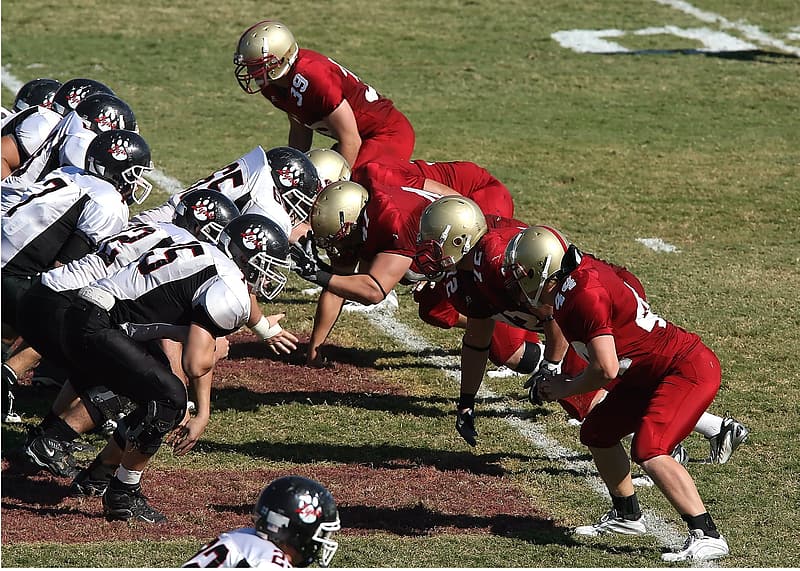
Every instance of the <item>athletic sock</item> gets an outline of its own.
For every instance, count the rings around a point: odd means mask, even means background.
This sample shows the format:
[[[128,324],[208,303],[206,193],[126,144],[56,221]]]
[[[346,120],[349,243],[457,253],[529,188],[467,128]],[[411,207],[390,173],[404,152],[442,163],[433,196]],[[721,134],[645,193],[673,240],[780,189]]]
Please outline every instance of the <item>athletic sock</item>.
[[[637,495],[635,493],[629,496],[621,497],[611,495],[613,506],[619,516],[627,520],[634,521],[640,519],[642,514],[640,508]]]
[[[690,530],[699,529],[703,531],[704,535],[714,538],[719,538],[720,535],[710,515],[706,512],[696,516],[681,515],[681,517],[687,524]]]

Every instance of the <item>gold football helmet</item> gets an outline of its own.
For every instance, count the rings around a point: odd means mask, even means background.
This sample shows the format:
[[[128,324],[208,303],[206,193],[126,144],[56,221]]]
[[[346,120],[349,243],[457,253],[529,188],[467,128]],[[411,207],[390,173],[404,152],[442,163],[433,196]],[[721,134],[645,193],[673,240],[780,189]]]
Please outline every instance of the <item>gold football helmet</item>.
[[[235,73],[240,86],[244,91],[251,94],[259,92],[269,81],[276,80],[286,75],[296,60],[299,52],[299,47],[292,32],[283,24],[275,20],[265,20],[252,26],[241,35],[234,55]]]
[[[340,255],[352,242],[356,242],[359,237],[353,231],[360,215],[369,198],[367,190],[359,184],[351,181],[339,181],[327,185],[319,194],[315,200],[311,210],[311,223],[315,244],[334,255]]]
[[[561,268],[562,261],[570,245],[569,240],[559,231],[551,227],[537,225],[525,229],[512,239],[506,247],[502,271],[511,284],[515,283],[519,286],[521,293],[530,305],[535,308],[540,305],[539,300],[545,283],[556,276]]]
[[[421,216],[415,258],[418,268],[431,281],[437,280],[446,272],[450,270],[472,249],[488,230],[485,215],[474,201],[464,197],[451,195],[437,199],[426,208]]]
[[[316,148],[306,152],[309,158],[316,168],[322,185],[325,186],[334,182],[349,181],[351,174],[351,169],[347,160],[339,153],[333,149],[325,148]]]

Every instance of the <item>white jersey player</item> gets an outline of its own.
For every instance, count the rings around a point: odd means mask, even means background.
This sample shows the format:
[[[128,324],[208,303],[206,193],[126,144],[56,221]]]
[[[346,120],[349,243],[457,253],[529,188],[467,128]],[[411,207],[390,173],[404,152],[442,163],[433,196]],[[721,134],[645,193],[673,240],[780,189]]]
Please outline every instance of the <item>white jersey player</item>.
[[[2,124],[3,179],[25,161],[38,149],[52,130],[63,117],[54,110],[41,106],[36,106],[25,109],[6,118]]]
[[[195,556],[185,563],[182,567],[199,568],[234,568],[238,567],[267,568],[291,568],[292,566],[283,550],[270,541],[259,536],[253,527],[238,529],[221,534],[214,540],[203,546]]]
[[[135,216],[131,221],[150,223],[171,220],[176,206],[183,196],[192,190],[207,189],[219,191],[232,200],[243,214],[260,214],[274,221],[288,236],[291,232],[292,225],[288,214],[282,204],[272,174],[272,170],[262,147],[258,146],[232,163],[199,180],[183,192],[176,193],[160,206],[143,212]]]

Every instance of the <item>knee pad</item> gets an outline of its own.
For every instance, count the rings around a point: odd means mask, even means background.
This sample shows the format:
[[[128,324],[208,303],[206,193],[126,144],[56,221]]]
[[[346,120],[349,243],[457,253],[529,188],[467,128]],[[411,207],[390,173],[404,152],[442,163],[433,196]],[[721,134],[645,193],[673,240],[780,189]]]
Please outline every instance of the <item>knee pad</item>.
[[[112,420],[116,421],[122,416],[124,416],[131,412],[136,406],[130,399],[122,395],[119,395],[111,391],[106,386],[95,386],[87,389],[81,396],[82,399],[95,425],[100,426],[107,420]]]
[[[538,369],[543,357],[544,348],[543,344],[527,341],[525,343],[523,354],[515,370],[518,373],[531,374]]]
[[[126,437],[131,444],[145,454],[154,454],[160,446],[162,438],[178,425],[185,415],[185,406],[179,410],[169,403],[150,401],[146,405],[143,418],[137,423],[130,426],[127,431]]]

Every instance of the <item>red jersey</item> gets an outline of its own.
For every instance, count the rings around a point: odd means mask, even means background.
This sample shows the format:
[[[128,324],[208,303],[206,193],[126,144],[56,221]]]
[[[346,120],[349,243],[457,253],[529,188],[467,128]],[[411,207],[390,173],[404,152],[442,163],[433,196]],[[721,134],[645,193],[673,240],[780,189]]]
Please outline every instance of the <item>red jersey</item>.
[[[300,48],[298,57],[288,76],[291,81],[291,87],[285,88],[270,84],[263,87],[260,93],[276,107],[282,110],[299,122],[324,135],[333,138],[333,134],[328,131],[321,122],[346,99],[353,110],[360,135],[365,139],[382,131],[386,125],[392,122],[394,113],[398,113],[391,100],[381,96],[375,89],[362,81],[354,74],[333,60],[317,52]]]
[[[364,260],[372,260],[380,252],[397,254],[412,258],[416,250],[416,244],[420,218],[425,208],[439,196],[420,189],[409,187],[399,187],[376,184],[370,188],[368,201],[359,218],[358,225],[362,233],[362,244],[357,255]]]
[[[613,335],[619,360],[621,381],[636,380],[646,382],[659,381],[672,364],[694,349],[701,342],[698,335],[686,331],[651,312],[637,279],[626,279],[626,275],[633,276],[626,270],[585,253],[576,269],[563,279],[555,297],[555,318],[568,341],[581,356],[588,358],[586,343],[599,335]]]

